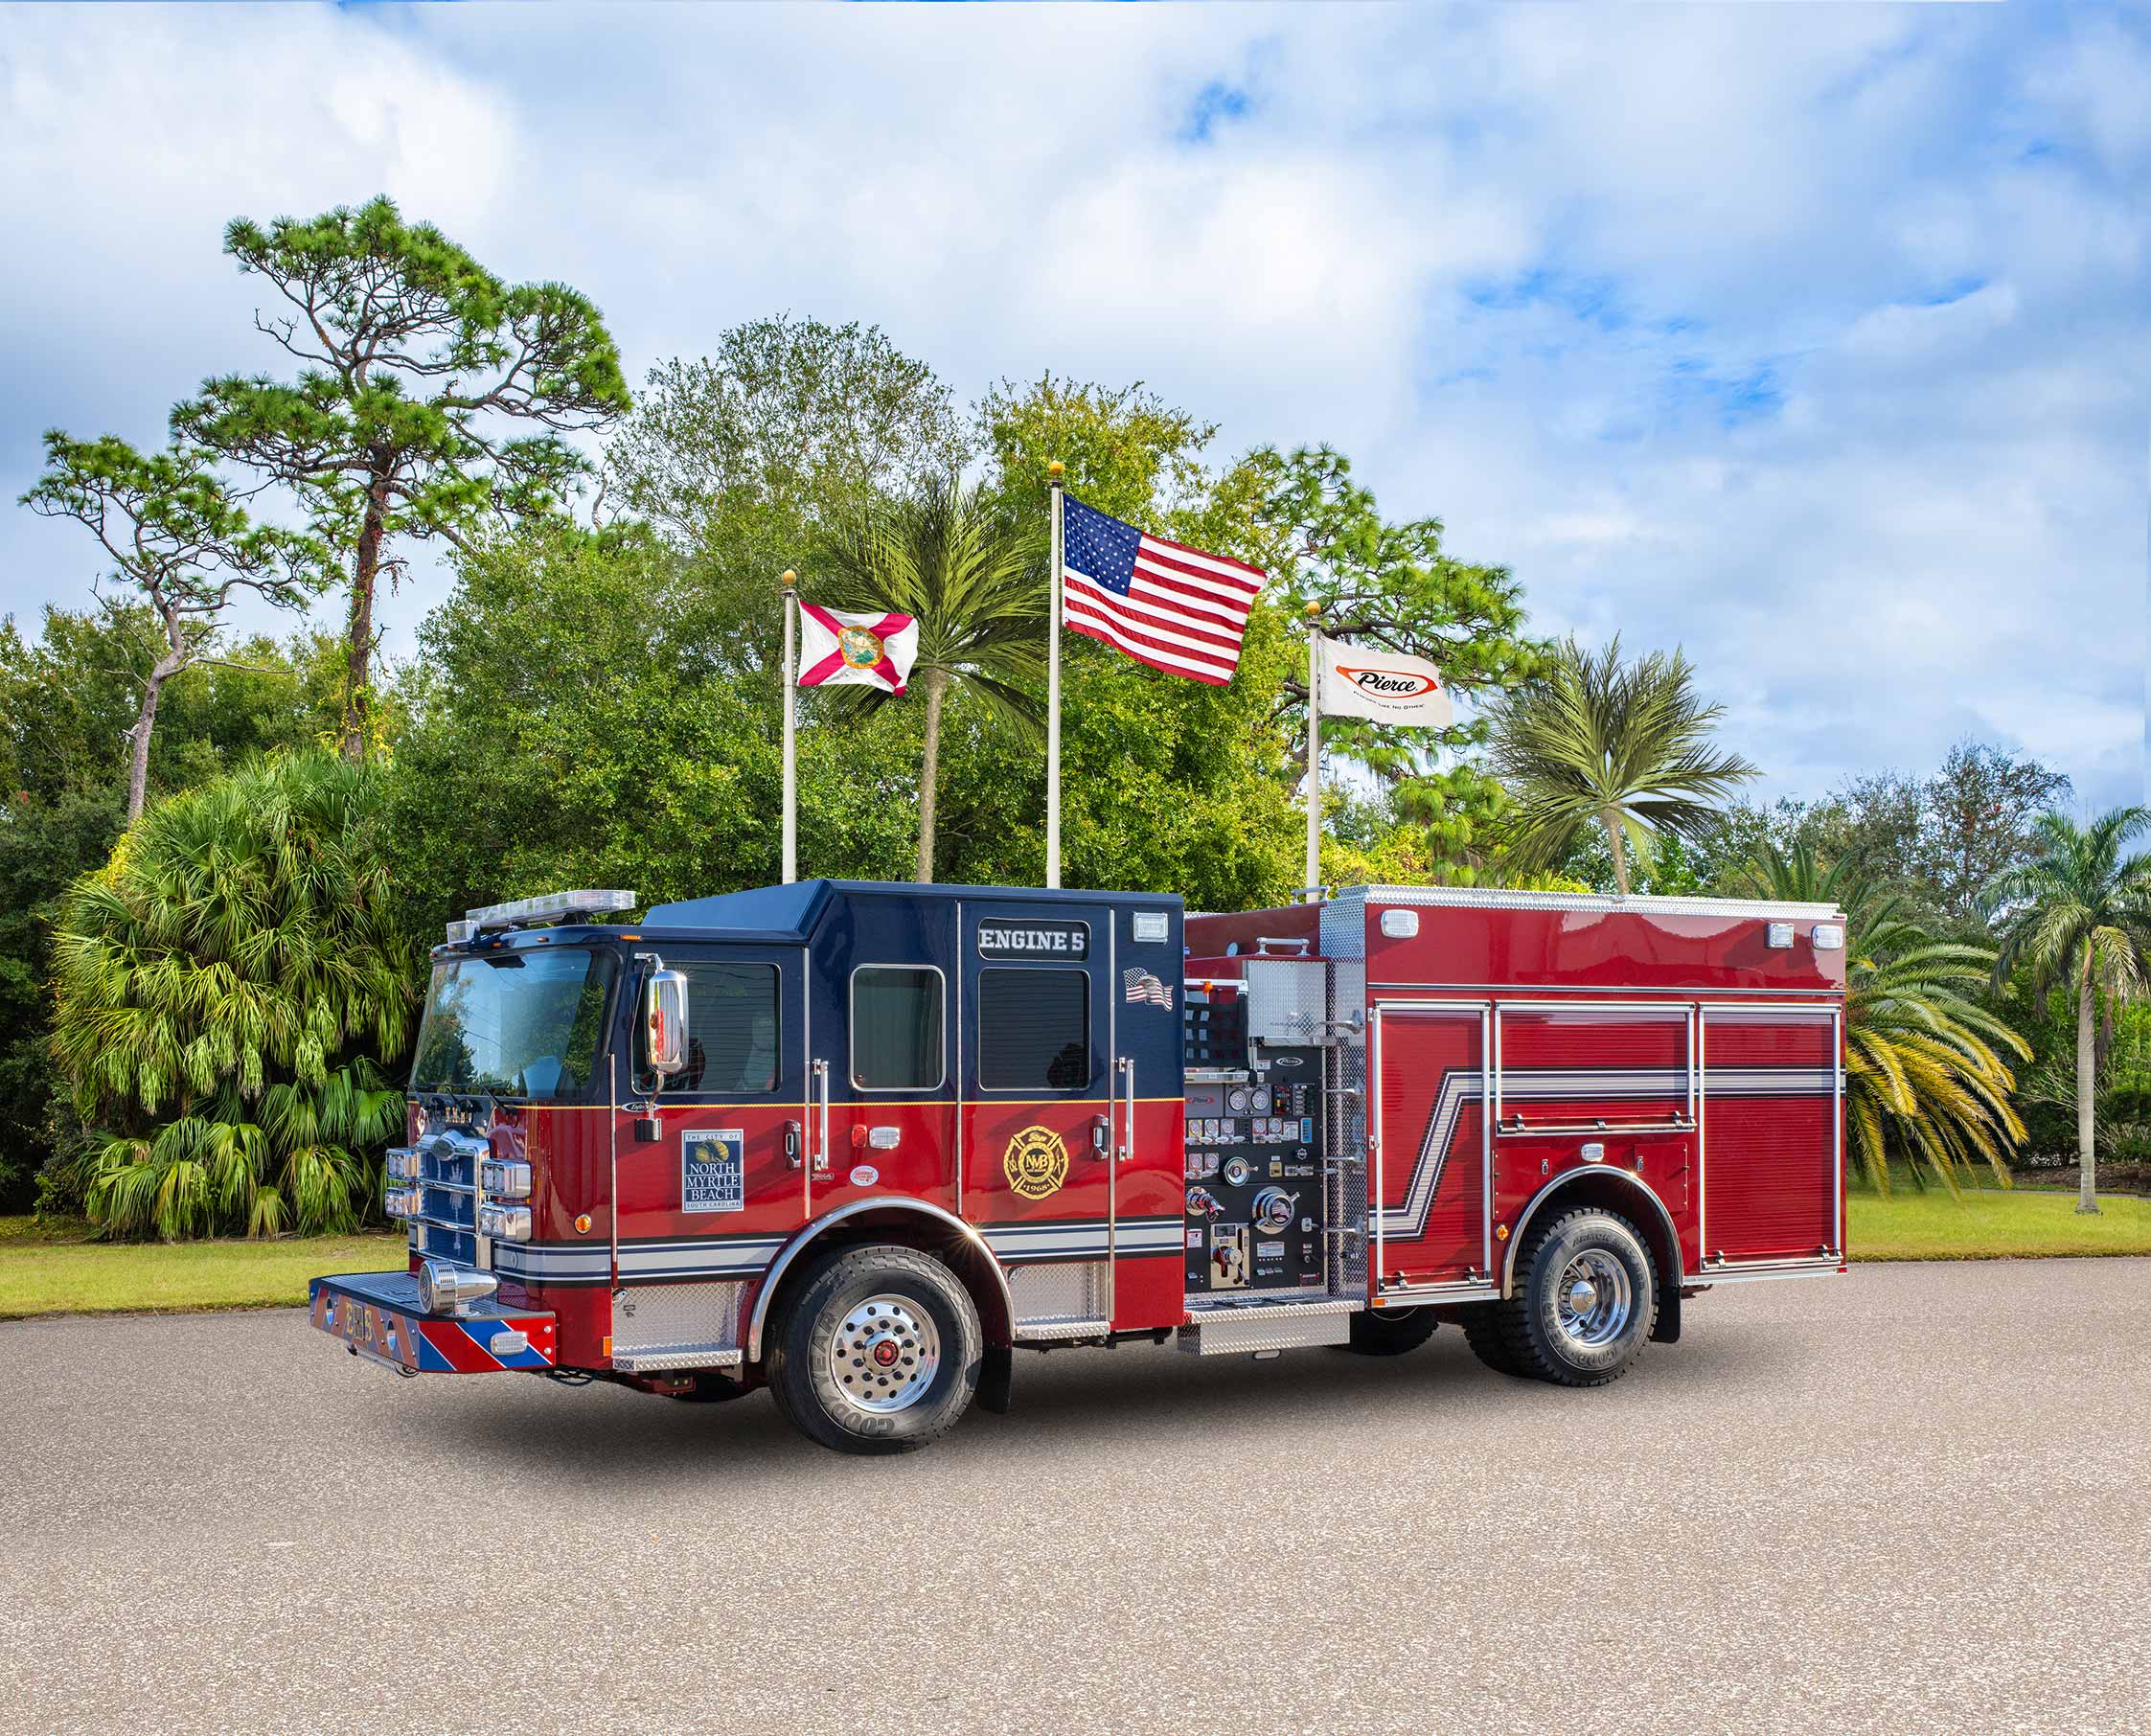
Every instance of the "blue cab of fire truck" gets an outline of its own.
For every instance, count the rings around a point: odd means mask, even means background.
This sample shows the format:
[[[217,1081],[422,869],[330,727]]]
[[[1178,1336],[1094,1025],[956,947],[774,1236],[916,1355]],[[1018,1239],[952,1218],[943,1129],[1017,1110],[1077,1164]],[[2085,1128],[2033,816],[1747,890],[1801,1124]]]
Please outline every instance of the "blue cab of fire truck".
[[[1843,1273],[1842,1127],[1842,917],[1829,906],[1371,887],[1241,916],[1188,916],[1172,895],[812,880],[633,910],[629,892],[572,891],[471,911],[434,953],[403,1143],[387,1154],[386,1210],[409,1225],[408,1269],[316,1279],[311,1317],[358,1355],[409,1373],[521,1370],[577,1382],[599,1378],[681,1400],[732,1400],[763,1386],[809,1437],[844,1451],[902,1451],[943,1434],[973,1402],[1006,1407],[1014,1352],[1150,1340],[1210,1356],[1324,1346],[1396,1355],[1452,1320],[1495,1369],[1582,1387],[1617,1378],[1650,1340],[1679,1337],[1683,1299],[1723,1281]]]

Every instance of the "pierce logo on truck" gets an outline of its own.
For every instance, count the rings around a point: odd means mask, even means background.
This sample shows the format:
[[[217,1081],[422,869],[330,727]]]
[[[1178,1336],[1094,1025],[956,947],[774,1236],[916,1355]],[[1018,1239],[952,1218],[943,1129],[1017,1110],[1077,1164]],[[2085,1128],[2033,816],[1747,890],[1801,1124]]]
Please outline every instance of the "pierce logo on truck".
[[[1014,1192],[1033,1200],[1045,1199],[1060,1188],[1067,1176],[1069,1157],[1062,1138],[1049,1129],[1035,1125],[1021,1130],[1011,1139],[1004,1154],[1004,1172]]]

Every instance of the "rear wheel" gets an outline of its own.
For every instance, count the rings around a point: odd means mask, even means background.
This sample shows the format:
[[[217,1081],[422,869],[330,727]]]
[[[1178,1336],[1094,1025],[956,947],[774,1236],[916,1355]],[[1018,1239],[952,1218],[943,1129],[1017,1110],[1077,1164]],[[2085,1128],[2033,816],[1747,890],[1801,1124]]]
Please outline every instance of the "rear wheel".
[[[1520,1258],[1516,1292],[1508,1301],[1488,1305],[1476,1323],[1467,1321],[1466,1333],[1483,1360],[1505,1372],[1578,1387],[1608,1384],[1627,1372],[1650,1336],[1658,1311],[1655,1270],[1636,1228],[1617,1215],[1591,1207],[1565,1214],[1537,1234]]]
[[[1472,1305],[1461,1312],[1460,1322],[1467,1344],[1480,1362],[1499,1373],[1517,1377],[1522,1372],[1510,1353],[1501,1313],[1504,1305],[1499,1303]]]
[[[1393,1357],[1414,1350],[1430,1338],[1439,1322],[1430,1309],[1423,1308],[1371,1309],[1350,1315],[1350,1340],[1338,1348],[1363,1356]]]
[[[983,1347],[977,1313],[963,1286],[942,1263],[908,1247],[874,1245],[838,1253],[811,1273],[790,1300],[768,1360],[768,1382],[783,1414],[812,1439],[839,1451],[883,1455],[918,1449],[950,1430],[970,1405],[978,1382]]]

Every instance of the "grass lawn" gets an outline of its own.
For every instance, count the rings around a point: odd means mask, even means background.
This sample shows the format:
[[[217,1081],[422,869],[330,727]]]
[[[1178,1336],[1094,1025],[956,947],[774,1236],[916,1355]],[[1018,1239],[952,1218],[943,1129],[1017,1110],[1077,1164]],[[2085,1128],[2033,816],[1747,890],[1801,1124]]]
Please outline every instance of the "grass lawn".
[[[1895,1180],[1889,1198],[1855,1191],[1848,1199],[1847,1245],[1853,1261],[1970,1259],[2104,1255],[2151,1255],[2151,1199],[2102,1195],[2099,1214],[2080,1216],[2074,1212],[2076,1194],[2026,1190],[1967,1189],[1958,1200],[1932,1184],[1923,1194]]]
[[[0,1218],[0,1319],[53,1313],[171,1312],[302,1305],[309,1278],[327,1273],[400,1268],[404,1263],[404,1239],[400,1233],[266,1242],[224,1241],[180,1245],[108,1245],[90,1242],[85,1231],[35,1224],[30,1218]]]

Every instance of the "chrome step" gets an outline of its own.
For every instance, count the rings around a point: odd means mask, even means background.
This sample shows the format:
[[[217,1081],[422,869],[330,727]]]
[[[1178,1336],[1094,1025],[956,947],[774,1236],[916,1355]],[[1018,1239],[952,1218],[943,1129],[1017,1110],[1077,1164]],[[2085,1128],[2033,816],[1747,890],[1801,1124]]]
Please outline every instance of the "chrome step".
[[[740,1347],[711,1344],[663,1345],[615,1350],[609,1359],[615,1371],[629,1373],[648,1373],[685,1369],[737,1367],[744,1362],[744,1352]]]

